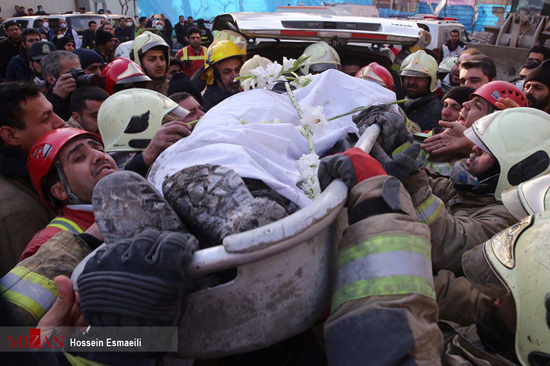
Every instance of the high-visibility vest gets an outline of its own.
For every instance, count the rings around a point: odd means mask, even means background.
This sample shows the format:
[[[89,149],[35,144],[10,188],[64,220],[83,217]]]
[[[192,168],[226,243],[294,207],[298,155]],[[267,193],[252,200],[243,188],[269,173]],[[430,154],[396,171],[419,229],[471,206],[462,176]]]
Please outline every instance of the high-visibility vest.
[[[75,234],[79,234],[84,232],[85,231],[81,229],[78,224],[77,224],[73,221],[66,218],[61,217],[57,217],[51,221],[47,226],[48,227],[54,227],[59,229],[63,231],[70,231]]]
[[[203,53],[202,55],[190,56],[188,54],[188,47],[184,47],[182,51],[183,51],[182,57],[179,59],[183,62],[188,61],[203,61],[206,59],[207,49],[206,47],[202,46],[201,47]]]

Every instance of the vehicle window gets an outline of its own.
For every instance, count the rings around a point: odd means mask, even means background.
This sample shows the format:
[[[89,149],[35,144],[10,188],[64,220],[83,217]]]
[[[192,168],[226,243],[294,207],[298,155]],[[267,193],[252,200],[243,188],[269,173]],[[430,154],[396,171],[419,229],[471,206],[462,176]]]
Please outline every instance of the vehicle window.
[[[40,19],[36,19],[33,24],[33,28],[36,28],[37,29],[41,27],[42,25],[42,20]]]
[[[67,19],[70,23],[72,27],[75,31],[83,31],[87,29],[88,29],[88,22],[92,20],[96,21],[99,27],[102,17],[86,16],[81,16],[83,17],[76,16],[78,17],[68,17]]]
[[[28,26],[28,22],[29,24],[28,20],[17,20],[17,23],[19,23],[21,27],[21,29],[26,29]]]
[[[470,42],[470,40],[466,31],[464,28],[462,28],[460,29],[461,33],[461,41],[464,42]]]

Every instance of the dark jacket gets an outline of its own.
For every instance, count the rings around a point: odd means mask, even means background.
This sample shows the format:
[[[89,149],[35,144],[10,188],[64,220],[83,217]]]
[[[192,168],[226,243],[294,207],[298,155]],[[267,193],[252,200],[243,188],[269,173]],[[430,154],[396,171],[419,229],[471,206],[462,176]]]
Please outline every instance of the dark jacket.
[[[205,93],[203,95],[203,111],[206,112],[230,96],[229,94],[214,84],[207,86]]]
[[[26,51],[23,51],[17,56],[12,59],[9,64],[6,74],[6,81],[25,81],[30,78],[34,79],[35,76],[33,71],[30,67],[30,61]]]
[[[185,41],[185,37],[187,36],[187,32],[188,26],[186,22],[183,26],[182,24],[178,22],[175,26],[174,28],[176,36],[177,42],[183,46],[185,46],[189,43]]]
[[[131,27],[127,27],[123,28],[118,26],[115,30],[115,36],[121,43],[124,42],[135,39],[134,38],[134,33]]]
[[[27,154],[11,147],[0,146],[0,203],[0,238],[0,254],[0,277],[16,266],[19,257],[28,243],[36,233],[44,228],[55,216],[54,212],[41,202],[37,193],[30,182],[26,166],[26,158]]]
[[[94,43],[96,34],[88,29],[84,31],[82,37],[82,47],[80,48],[87,48],[91,49],[94,47]]]
[[[53,107],[53,111],[61,118],[65,121],[70,120],[72,112],[70,106],[70,96],[66,100],[55,94],[53,92],[51,88],[47,91],[46,97]]]
[[[0,42],[0,77],[5,78],[9,62],[20,53],[24,49],[20,42],[16,43],[12,42],[10,38],[8,38]]]
[[[441,118],[442,105],[440,100],[435,92],[429,94],[406,103],[402,104],[402,108],[409,119],[418,124],[423,131],[431,129],[438,126],[438,122]]]

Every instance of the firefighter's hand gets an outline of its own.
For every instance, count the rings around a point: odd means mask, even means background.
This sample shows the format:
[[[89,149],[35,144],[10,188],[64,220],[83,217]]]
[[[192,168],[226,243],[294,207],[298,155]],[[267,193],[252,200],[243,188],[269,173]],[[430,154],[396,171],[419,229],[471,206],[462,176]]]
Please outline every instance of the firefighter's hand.
[[[460,123],[456,122],[439,121],[439,125],[442,127],[447,128],[444,132],[428,138],[424,141],[422,148],[423,150],[432,155],[438,155],[448,153],[470,153],[473,147],[473,143],[469,139],[464,136],[464,132],[467,128]]]
[[[342,153],[326,157],[321,159],[318,171],[318,177],[322,191],[335,179],[340,179],[351,189],[353,186],[362,181],[375,176],[386,175],[386,173],[380,164],[372,157],[358,148],[350,148]]]
[[[496,103],[495,102],[495,107],[501,110],[507,109],[510,108],[515,108],[519,107],[519,104],[518,104],[514,101],[512,99],[508,98],[499,97]]]
[[[419,144],[413,144],[403,151],[393,157],[385,152],[378,143],[375,143],[371,151],[371,156],[375,158],[381,165],[387,174],[395,177],[402,182],[405,182],[412,173],[417,172],[420,165],[416,160],[420,152],[421,148]]]
[[[41,329],[43,335],[49,335],[55,328],[64,327],[85,326],[86,324],[82,313],[80,309],[80,302],[79,295],[74,292],[70,279],[64,276],[57,276],[54,281],[58,289],[58,296],[52,307],[50,309],[42,318],[36,327]]]
[[[143,152],[143,159],[146,165],[149,166],[154,162],[163,151],[178,141],[182,138],[190,135],[193,127],[183,121],[173,121],[162,125],[149,144]]]
[[[198,240],[189,233],[177,232],[162,232],[155,230],[146,230],[134,239],[127,239],[99,249],[87,262],[77,281],[81,302],[81,308],[87,322],[93,326],[173,326],[178,324],[183,313],[187,288],[187,283],[184,272],[191,260],[193,252],[198,248]]]
[[[69,74],[63,74],[58,79],[53,87],[53,93],[57,95],[61,98],[65,100],[69,98],[70,94],[77,89],[77,84],[75,79]]]

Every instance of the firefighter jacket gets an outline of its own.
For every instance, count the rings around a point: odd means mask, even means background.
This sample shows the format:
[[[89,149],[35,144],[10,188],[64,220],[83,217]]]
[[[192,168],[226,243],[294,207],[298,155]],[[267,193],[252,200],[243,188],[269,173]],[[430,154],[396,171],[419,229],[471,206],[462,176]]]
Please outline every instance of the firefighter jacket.
[[[493,195],[477,195],[467,191],[460,191],[454,188],[453,182],[446,178],[428,178],[426,171],[422,169],[414,174],[405,182],[405,186],[410,194],[415,208],[418,221],[424,223],[429,226],[431,233],[433,271],[444,269],[452,271],[458,274],[462,273],[461,260],[462,254],[468,250],[487,241],[495,234],[514,224],[518,221],[505,207],[502,203],[497,202]]]
[[[392,364],[439,365],[443,347],[443,340],[437,325],[438,312],[432,276],[430,247],[430,231],[427,226],[416,221],[416,214],[408,194],[396,178],[387,176],[377,176],[359,183],[351,190],[348,202],[348,214],[349,224],[338,247],[336,276],[334,282],[330,317],[326,321],[324,329],[328,360],[330,365],[361,365],[367,362],[374,365]]]

